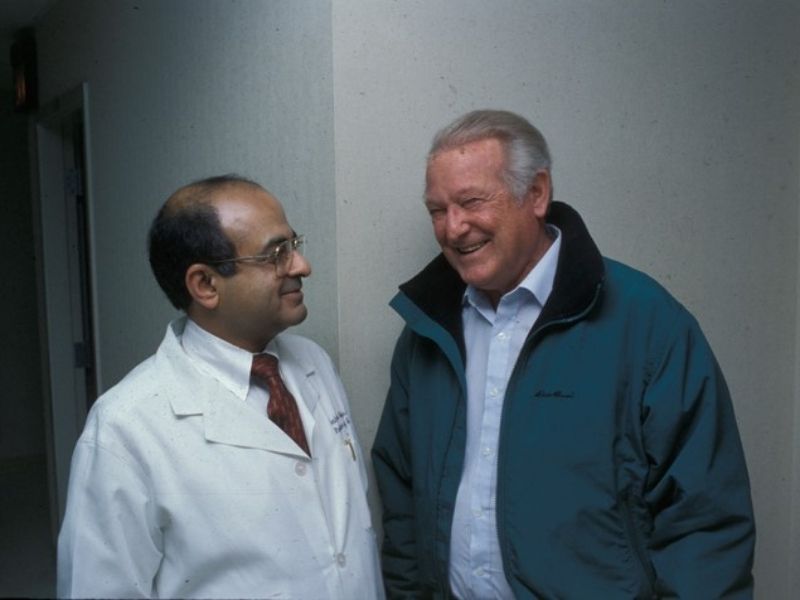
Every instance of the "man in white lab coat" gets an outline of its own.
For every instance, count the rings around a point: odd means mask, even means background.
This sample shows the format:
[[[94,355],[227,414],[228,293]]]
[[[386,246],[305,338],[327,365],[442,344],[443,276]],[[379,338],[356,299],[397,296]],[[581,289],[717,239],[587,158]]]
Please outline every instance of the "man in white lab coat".
[[[190,184],[169,197],[149,231],[150,260],[155,276],[172,303],[187,314],[169,325],[159,350],[95,402],[74,453],[65,518],[58,543],[58,597],[287,598],[382,598],[376,546],[365,496],[367,482],[363,456],[355,435],[344,390],[327,354],[311,340],[281,332],[306,318],[301,282],[312,270],[300,251],[304,240],[290,228],[280,203],[259,185],[236,176],[221,176]],[[251,374],[251,365],[259,353],[277,357],[280,373],[302,423],[301,432],[288,433],[274,422],[268,403],[282,394]]]

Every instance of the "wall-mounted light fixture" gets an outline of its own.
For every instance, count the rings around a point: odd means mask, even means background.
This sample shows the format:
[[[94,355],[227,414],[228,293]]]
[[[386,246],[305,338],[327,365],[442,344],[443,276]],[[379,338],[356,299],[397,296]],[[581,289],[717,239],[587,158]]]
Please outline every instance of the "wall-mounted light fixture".
[[[20,112],[34,110],[38,107],[38,93],[36,43],[34,30],[30,28],[20,30],[16,35],[10,50],[10,54],[13,77],[14,101],[14,110]]]

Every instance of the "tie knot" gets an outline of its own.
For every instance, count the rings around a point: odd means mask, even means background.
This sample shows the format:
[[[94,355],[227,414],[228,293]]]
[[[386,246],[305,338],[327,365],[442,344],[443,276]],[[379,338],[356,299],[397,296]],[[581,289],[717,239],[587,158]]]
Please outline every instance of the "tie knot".
[[[251,375],[257,378],[265,381],[270,378],[279,377],[278,359],[274,355],[263,353],[254,356],[251,368]]]

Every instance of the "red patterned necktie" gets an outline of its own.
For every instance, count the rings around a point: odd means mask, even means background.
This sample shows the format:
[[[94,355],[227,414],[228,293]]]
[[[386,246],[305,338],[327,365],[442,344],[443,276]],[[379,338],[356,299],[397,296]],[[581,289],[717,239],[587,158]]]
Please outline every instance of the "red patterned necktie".
[[[285,385],[280,375],[277,358],[269,354],[259,354],[254,356],[251,371],[251,376],[266,384],[270,395],[267,410],[268,417],[296,442],[298,446],[304,450],[309,457],[311,456],[296,401]]]

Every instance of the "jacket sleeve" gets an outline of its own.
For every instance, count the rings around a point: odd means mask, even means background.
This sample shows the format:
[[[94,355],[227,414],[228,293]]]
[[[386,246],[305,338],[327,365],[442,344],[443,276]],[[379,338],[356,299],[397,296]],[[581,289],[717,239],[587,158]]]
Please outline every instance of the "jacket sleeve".
[[[382,502],[383,518],[382,570],[388,598],[418,597],[422,595],[419,577],[418,559],[416,549],[412,470],[409,443],[408,346],[409,333],[406,329],[398,341],[392,361],[390,387],[372,451],[373,465]]]
[[[755,531],[746,465],[728,390],[719,367],[696,321],[683,310],[648,383],[643,400],[643,442],[650,466],[644,497],[651,519],[650,549],[659,595],[687,598],[752,598],[752,568]]]
[[[144,479],[136,467],[117,453],[97,444],[96,440],[81,439],[76,447],[72,462],[66,512],[58,540],[57,593],[58,598],[89,597],[116,598],[144,598],[157,596],[154,580],[162,558],[160,532],[152,513],[152,505]]]

